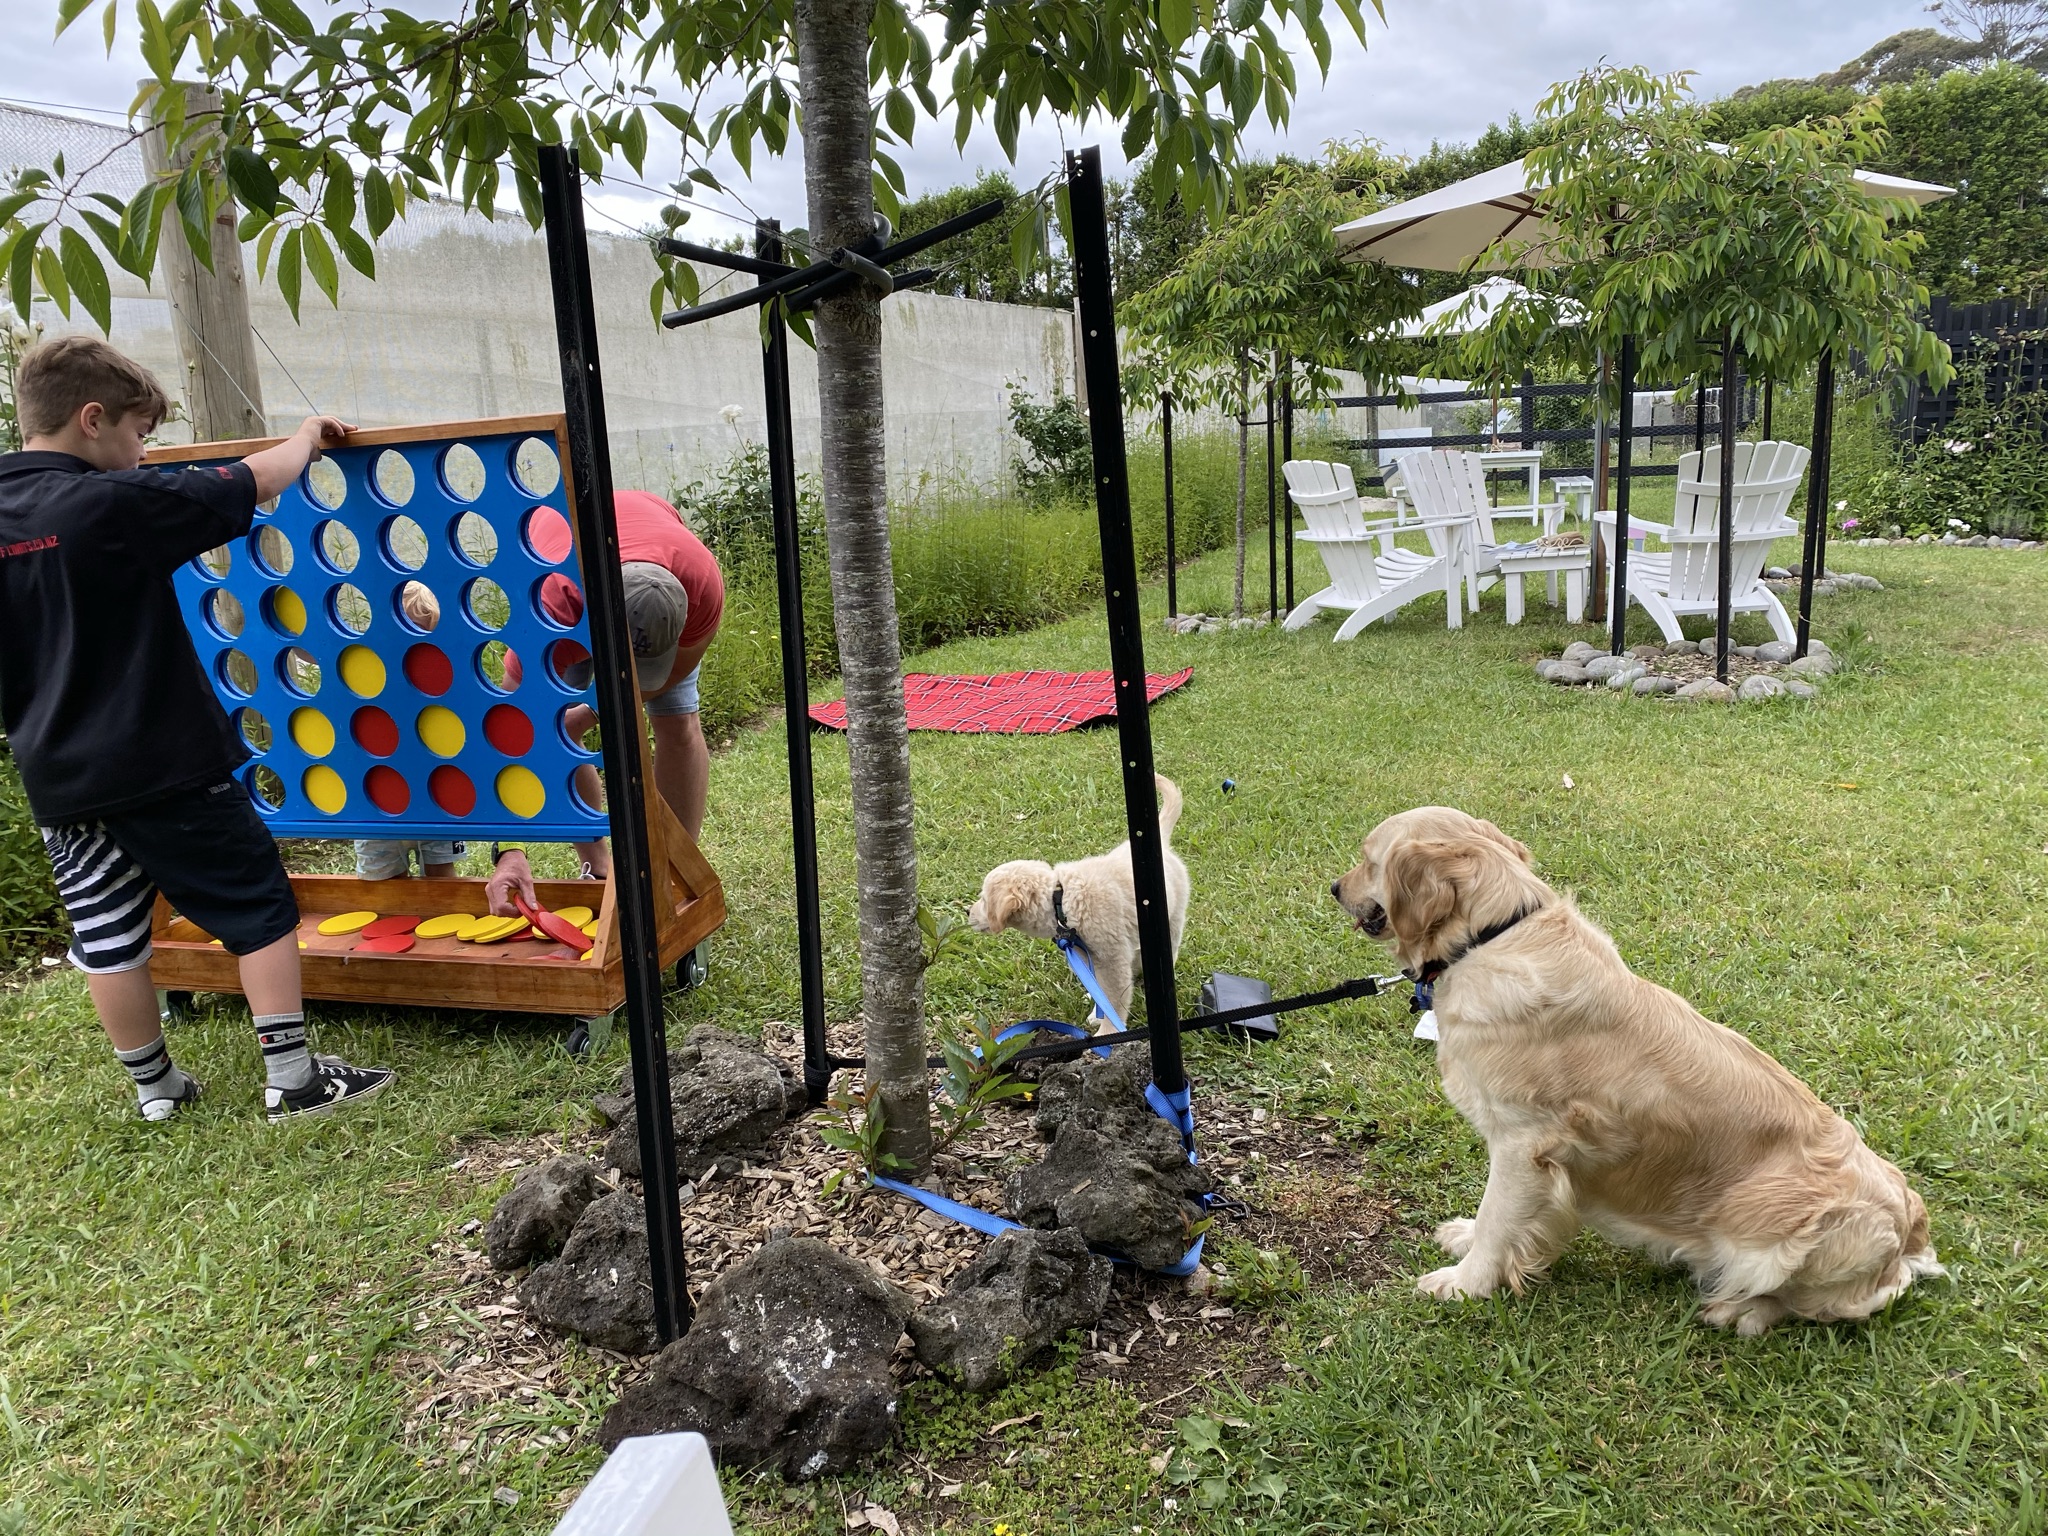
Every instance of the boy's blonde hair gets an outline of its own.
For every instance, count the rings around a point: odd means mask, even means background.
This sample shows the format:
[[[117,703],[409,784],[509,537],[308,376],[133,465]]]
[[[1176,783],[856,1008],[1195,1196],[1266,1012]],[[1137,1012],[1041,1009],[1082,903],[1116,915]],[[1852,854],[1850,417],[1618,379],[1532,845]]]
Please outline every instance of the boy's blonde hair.
[[[406,618],[420,630],[431,632],[437,627],[441,615],[438,600],[429,588],[417,581],[408,581],[401,594],[401,606]]]
[[[97,402],[116,420],[131,413],[148,415],[152,431],[168,413],[169,401],[152,373],[103,340],[85,335],[68,335],[33,346],[19,362],[15,384],[17,419],[24,439],[49,436],[61,432],[86,404]]]

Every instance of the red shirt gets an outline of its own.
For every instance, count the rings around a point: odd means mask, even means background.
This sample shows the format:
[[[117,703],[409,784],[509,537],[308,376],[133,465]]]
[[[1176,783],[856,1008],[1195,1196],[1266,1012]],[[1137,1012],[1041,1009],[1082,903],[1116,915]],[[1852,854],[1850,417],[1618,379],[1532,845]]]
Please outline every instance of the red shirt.
[[[620,489],[614,497],[622,563],[644,562],[660,565],[678,578],[688,598],[688,613],[678,647],[686,650],[709,639],[721,624],[725,593],[722,573],[715,557],[688,527],[675,507],[648,492]],[[551,561],[566,560],[574,544],[567,520],[550,510],[530,521],[529,535],[536,553]],[[541,606],[559,623],[572,624],[582,617],[584,602],[580,588],[567,575],[546,576],[541,589]],[[507,681],[516,687],[522,676],[517,659],[508,654],[506,661]]]

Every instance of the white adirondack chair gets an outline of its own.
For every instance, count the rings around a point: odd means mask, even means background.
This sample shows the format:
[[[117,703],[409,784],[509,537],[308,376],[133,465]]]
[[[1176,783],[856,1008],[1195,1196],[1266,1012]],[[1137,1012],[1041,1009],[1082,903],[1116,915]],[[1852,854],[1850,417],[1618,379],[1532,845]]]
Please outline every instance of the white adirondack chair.
[[[1390,617],[1407,604],[1432,593],[1446,594],[1449,627],[1461,625],[1455,529],[1436,524],[1366,519],[1349,465],[1292,459],[1282,466],[1291,501],[1301,510],[1308,530],[1300,537],[1315,545],[1330,577],[1330,585],[1298,603],[1283,624],[1290,632],[1309,625],[1323,609],[1350,610],[1334,639],[1350,640],[1372,621]],[[1430,554],[1398,548],[1393,541],[1397,526],[1400,531],[1420,530],[1429,538]]]
[[[1627,595],[1654,618],[1668,641],[1682,639],[1681,616],[1717,613],[1720,547],[1720,447],[1681,456],[1673,524],[1665,538],[1670,552],[1630,553],[1626,574]],[[1735,445],[1730,581],[1730,612],[1763,612],[1779,640],[1793,642],[1797,633],[1782,604],[1761,579],[1773,541],[1800,531],[1787,512],[1810,457],[1808,448],[1790,442],[1764,441]]]
[[[1404,483],[1422,520],[1464,525],[1465,535],[1457,541],[1463,564],[1461,575],[1469,591],[1469,608],[1477,613],[1479,594],[1498,580],[1500,542],[1493,525],[1493,509],[1488,498],[1483,463],[1478,454],[1454,450],[1435,450],[1404,456],[1401,462]]]

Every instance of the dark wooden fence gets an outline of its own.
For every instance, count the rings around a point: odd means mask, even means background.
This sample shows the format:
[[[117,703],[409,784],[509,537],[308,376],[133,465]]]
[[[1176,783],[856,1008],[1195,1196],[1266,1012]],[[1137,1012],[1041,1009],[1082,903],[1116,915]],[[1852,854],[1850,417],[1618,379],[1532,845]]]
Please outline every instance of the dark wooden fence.
[[[1974,362],[1984,365],[1986,402],[1996,404],[2009,393],[2035,391],[2048,385],[2048,309],[2008,300],[1958,306],[1942,295],[1932,300],[1927,324],[1950,347],[1959,370]],[[1931,436],[1945,435],[1958,407],[1958,389],[1955,383],[1940,391],[1929,390],[1916,378],[1909,387],[1902,424],[1915,446]]]

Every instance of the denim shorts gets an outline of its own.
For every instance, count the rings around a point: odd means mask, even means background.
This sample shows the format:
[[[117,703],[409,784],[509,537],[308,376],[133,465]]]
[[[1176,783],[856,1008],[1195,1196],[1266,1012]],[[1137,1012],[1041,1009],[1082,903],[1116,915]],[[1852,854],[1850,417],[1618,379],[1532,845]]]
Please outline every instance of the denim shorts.
[[[463,842],[450,840],[356,840],[355,845],[357,877],[368,880],[405,879],[411,872],[411,856],[417,851],[422,876],[429,865],[455,864],[465,855],[466,847]]]
[[[702,664],[662,693],[649,696],[644,701],[646,713],[649,717],[691,715],[700,713],[699,681]]]

